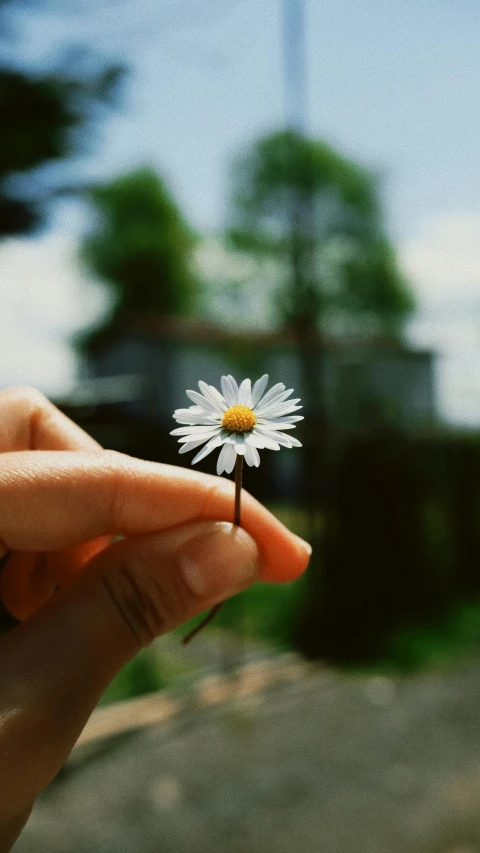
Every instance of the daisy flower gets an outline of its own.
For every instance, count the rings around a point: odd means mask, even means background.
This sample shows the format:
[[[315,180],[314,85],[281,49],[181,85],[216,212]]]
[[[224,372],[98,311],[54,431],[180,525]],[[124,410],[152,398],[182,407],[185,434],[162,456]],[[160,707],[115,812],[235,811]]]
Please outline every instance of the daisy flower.
[[[288,399],[294,390],[278,382],[266,392],[269,377],[266,373],[252,385],[250,378],[244,379],[239,386],[232,375],[221,377],[221,392],[214,387],[202,381],[198,383],[200,392],[187,390],[186,394],[195,405],[175,411],[173,417],[181,426],[170,433],[178,437],[182,446],[179,452],[184,453],[203,445],[192,461],[194,465],[217,448],[221,448],[217,462],[217,474],[232,473],[238,456],[242,457],[248,465],[258,467],[260,463],[259,449],[278,450],[282,447],[301,447],[300,442],[288,433],[303,417],[294,413],[300,409],[299,399]]]
[[[252,385],[249,378],[243,380],[239,386],[231,375],[221,377],[221,391],[200,380],[198,384],[200,392],[189,390],[185,391],[193,404],[189,408],[177,409],[172,417],[181,425],[170,433],[178,437],[182,446],[179,452],[184,453],[202,446],[192,461],[192,465],[199,462],[215,449],[221,448],[217,462],[217,474],[230,473],[235,469],[234,525],[240,526],[240,514],[243,460],[250,466],[260,466],[259,450],[264,449],[278,450],[282,447],[301,447],[300,442],[288,433],[303,417],[294,413],[300,409],[299,399],[288,399],[293,390],[278,382],[267,392],[268,377],[266,373]],[[222,605],[218,603],[203,620],[182,640],[186,644],[211,621]]]

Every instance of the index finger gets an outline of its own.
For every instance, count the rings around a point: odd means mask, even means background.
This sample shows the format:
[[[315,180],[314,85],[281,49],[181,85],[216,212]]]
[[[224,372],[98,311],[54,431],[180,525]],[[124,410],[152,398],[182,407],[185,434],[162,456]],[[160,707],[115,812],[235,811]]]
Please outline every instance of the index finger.
[[[214,520],[233,521],[234,486],[232,481],[169,465],[146,462],[111,451],[96,453],[36,451],[32,452],[4,453],[0,457],[0,540],[10,549],[47,551],[63,549],[106,534],[133,535],[158,531],[197,521]],[[310,553],[309,545],[289,531],[267,510],[247,492],[242,492],[242,527],[257,541],[262,561],[262,578],[271,581],[286,581],[294,579],[307,567]]]
[[[75,450],[93,453],[103,448],[82,429],[62,413],[37,389],[26,387],[14,387],[0,392],[0,453],[27,450]]]

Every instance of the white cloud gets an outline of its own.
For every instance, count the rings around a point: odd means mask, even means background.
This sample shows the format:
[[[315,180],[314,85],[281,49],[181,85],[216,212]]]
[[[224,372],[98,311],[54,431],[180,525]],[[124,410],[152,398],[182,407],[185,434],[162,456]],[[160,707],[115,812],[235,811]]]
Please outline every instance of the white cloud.
[[[448,300],[457,299],[463,303],[467,297],[480,297],[480,212],[478,213],[457,213],[445,214],[429,220],[420,234],[400,249],[400,260],[407,275],[414,284],[421,306]]]
[[[438,399],[440,412],[446,420],[473,426],[480,426],[480,213],[450,213],[429,220],[420,235],[401,248],[399,253],[400,261],[406,274],[412,283],[418,300],[419,310],[409,329],[409,340],[416,346],[433,349],[439,356],[437,366]]]
[[[0,336],[0,388],[15,384],[34,385],[50,395],[62,395],[72,386],[77,372],[77,360],[69,342],[74,333],[88,326],[102,314],[108,305],[108,300],[103,289],[82,270],[76,257],[77,246],[74,237],[57,234],[40,237],[8,239],[0,244],[0,321],[2,332]]]

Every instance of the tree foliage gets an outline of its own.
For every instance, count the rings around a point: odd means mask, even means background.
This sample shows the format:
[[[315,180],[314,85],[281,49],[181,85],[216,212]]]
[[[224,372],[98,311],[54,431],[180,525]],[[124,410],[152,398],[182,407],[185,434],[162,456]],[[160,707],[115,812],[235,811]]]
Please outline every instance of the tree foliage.
[[[261,138],[237,164],[234,183],[233,216],[230,238],[237,250],[262,259],[275,259],[279,272],[281,319],[304,328],[335,326],[352,331],[362,329],[397,334],[413,305],[412,296],[398,269],[393,248],[385,234],[375,178],[367,171],[339,154],[324,142],[311,140],[294,131],[283,131]]]
[[[22,61],[22,42],[15,30],[14,22],[17,9],[35,7],[36,3],[25,4],[18,0],[0,0],[0,237],[30,231],[41,223],[52,197],[68,189],[60,186],[52,173],[39,173],[38,168],[66,159],[79,151],[92,119],[96,118],[99,104],[111,99],[122,71],[119,67],[102,59],[89,50],[70,50],[63,62],[56,59],[48,72],[38,64]],[[69,179],[68,192],[75,188],[75,183]]]
[[[99,221],[95,230],[85,238],[82,250],[82,257],[91,270],[108,284],[115,295],[115,317],[128,313],[151,312],[167,315],[179,315],[189,313],[195,303],[196,281],[191,268],[191,252],[195,243],[195,237],[173,200],[164,182],[153,169],[143,168],[121,177],[108,184],[96,188],[91,191],[91,199]]]

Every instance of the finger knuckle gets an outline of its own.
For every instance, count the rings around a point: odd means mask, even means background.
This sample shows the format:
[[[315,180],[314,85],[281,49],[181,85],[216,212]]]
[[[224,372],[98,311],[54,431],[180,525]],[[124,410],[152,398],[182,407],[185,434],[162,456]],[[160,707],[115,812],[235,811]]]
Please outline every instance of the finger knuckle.
[[[129,498],[127,486],[131,476],[131,459],[123,454],[116,451],[108,450],[102,450],[102,470],[108,493],[107,497],[108,503],[108,516],[114,526],[119,529],[123,529],[126,520],[128,520],[128,512]]]
[[[12,402],[18,402],[32,408],[39,405],[47,405],[49,402],[46,396],[40,391],[34,387],[20,385],[18,386],[13,386],[1,392],[2,397]]]

